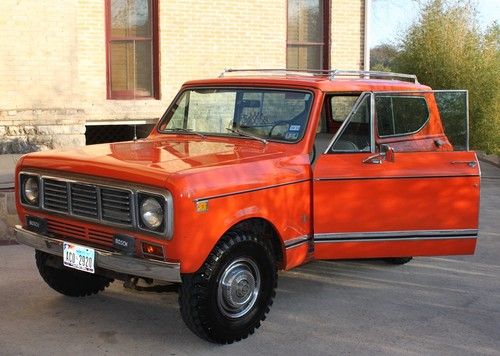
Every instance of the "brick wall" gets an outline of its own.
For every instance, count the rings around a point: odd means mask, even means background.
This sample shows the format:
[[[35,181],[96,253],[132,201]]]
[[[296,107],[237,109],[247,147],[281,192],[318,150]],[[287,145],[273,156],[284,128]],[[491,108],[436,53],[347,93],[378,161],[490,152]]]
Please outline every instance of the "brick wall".
[[[363,68],[364,22],[364,0],[332,0],[331,7],[331,33],[330,64],[331,68],[358,70]]]
[[[2,36],[0,43],[0,93],[0,153],[13,152],[27,152],[33,150],[84,144],[85,123],[89,121],[134,120],[154,120],[160,116],[182,83],[190,79],[216,76],[224,67],[272,67],[283,68],[286,64],[286,24],[287,0],[262,0],[242,1],[220,0],[205,1],[191,0],[160,0],[159,9],[160,39],[160,84],[161,100],[106,100],[105,8],[103,0],[22,0],[5,0],[0,2],[0,32]],[[331,67],[336,68],[358,69],[362,65],[363,35],[363,0],[331,0]]]
[[[85,124],[90,121],[137,120],[154,120],[161,115],[183,82],[192,79],[217,76],[225,67],[242,68],[285,68],[286,62],[287,0],[250,0],[246,1],[224,0],[201,1],[197,0],[159,0],[160,44],[160,84],[161,100],[106,100],[105,8],[103,0],[1,0],[0,5],[0,108],[0,154],[29,152],[67,146],[80,146],[85,144]],[[331,68],[360,69],[363,57],[363,0],[331,0]],[[0,239],[7,236],[5,231],[15,220],[12,192],[0,192]]]

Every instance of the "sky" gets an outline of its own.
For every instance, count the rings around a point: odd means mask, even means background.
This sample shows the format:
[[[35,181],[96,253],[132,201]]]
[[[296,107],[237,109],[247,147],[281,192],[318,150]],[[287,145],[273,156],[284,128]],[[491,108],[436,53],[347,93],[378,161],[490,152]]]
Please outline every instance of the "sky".
[[[395,42],[400,34],[402,34],[408,27],[418,16],[419,8],[418,1],[414,0],[372,0],[371,29],[369,43],[371,48],[382,43],[388,43]],[[475,0],[477,6],[479,23],[482,28],[486,27],[494,21],[500,22],[500,0]]]

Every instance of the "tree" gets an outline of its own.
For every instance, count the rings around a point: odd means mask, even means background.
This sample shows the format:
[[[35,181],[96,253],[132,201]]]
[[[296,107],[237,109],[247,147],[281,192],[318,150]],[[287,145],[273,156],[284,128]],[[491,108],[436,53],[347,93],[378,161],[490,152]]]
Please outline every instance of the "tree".
[[[469,90],[471,142],[471,147],[500,154],[500,29],[498,23],[493,23],[484,33],[478,29],[476,11],[470,2],[443,0],[430,0],[423,6],[418,20],[410,27],[398,46],[398,52],[391,66],[396,71],[416,74],[421,82],[429,85],[435,89],[445,89],[460,88]]]
[[[378,71],[390,71],[394,60],[398,53],[397,47],[393,45],[389,44],[381,44],[370,49],[370,69]]]

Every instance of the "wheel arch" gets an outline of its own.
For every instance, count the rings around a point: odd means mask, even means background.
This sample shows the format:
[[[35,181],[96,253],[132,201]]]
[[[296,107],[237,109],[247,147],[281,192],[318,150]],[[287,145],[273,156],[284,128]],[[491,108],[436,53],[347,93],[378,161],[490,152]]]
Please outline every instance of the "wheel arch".
[[[263,239],[272,249],[277,265],[277,269],[284,269],[286,262],[285,260],[286,256],[284,243],[278,231],[272,222],[262,217],[250,217],[237,222],[227,229],[221,237],[227,234],[228,232],[236,230],[242,231],[254,234],[258,237]]]

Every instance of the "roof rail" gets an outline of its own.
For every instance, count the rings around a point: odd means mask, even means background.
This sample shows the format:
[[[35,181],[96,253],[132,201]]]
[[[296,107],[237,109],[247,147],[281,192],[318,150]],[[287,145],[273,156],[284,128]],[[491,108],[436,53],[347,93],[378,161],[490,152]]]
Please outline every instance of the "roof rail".
[[[333,70],[330,75],[330,79],[333,79],[337,77],[344,76],[355,76],[372,78],[386,78],[396,80],[406,80],[406,81],[410,80],[417,84],[419,83],[416,75],[412,74],[398,73],[390,72],[372,71],[350,70]]]
[[[395,80],[413,81],[416,85],[419,83],[415,74],[409,74],[388,72],[372,71],[350,70],[341,70],[337,69],[331,70],[313,70],[291,69],[238,69],[226,68],[219,76],[220,79],[229,73],[241,72],[271,73],[277,75],[286,75],[290,74],[294,75],[321,76],[328,77],[328,79],[332,80],[338,77],[352,77],[375,78],[385,78]]]

